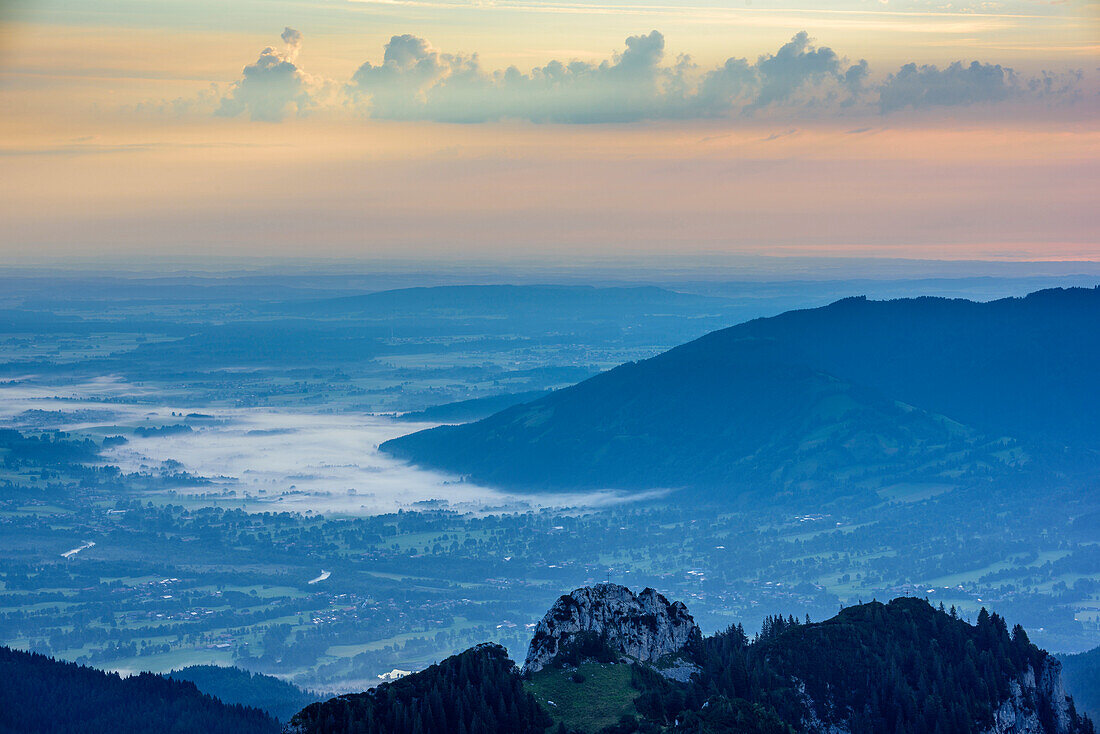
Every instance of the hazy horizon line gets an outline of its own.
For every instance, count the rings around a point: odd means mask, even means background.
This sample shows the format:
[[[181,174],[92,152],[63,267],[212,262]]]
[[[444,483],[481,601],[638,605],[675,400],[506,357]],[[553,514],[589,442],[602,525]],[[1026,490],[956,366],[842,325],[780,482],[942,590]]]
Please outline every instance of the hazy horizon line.
[[[8,277],[43,275],[189,276],[226,277],[253,275],[335,275],[342,276],[421,275],[428,281],[445,275],[447,280],[475,277],[546,277],[561,276],[591,280],[613,276],[653,277],[712,280],[739,276],[754,280],[772,276],[788,280],[878,279],[1080,277],[1100,277],[1100,260],[1076,259],[978,259],[911,258],[884,256],[820,255],[704,254],[650,254],[639,256],[592,255],[555,258],[544,254],[515,254],[499,257],[391,257],[240,255],[209,256],[149,255],[141,257],[28,257],[20,261],[0,260],[0,275]]]

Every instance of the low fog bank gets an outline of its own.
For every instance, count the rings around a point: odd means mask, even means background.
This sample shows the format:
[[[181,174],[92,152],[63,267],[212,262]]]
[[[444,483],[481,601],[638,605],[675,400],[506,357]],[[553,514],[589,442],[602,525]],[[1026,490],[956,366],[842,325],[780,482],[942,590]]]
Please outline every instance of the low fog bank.
[[[161,474],[170,478],[166,492],[254,511],[277,511],[361,515],[380,514],[403,509],[445,509],[475,513],[525,510],[540,507],[594,507],[624,501],[616,492],[520,496],[478,486],[447,475],[411,466],[377,451],[382,441],[436,425],[395,421],[387,415],[312,412],[261,408],[214,408],[199,406],[152,406],[149,392],[110,377],[61,388],[16,381],[0,384],[0,426],[25,430],[65,430],[100,436],[124,435],[128,442],[103,449],[103,463],[118,466],[125,473],[139,472]],[[175,432],[148,431],[168,426],[188,426]],[[140,397],[141,405],[127,402]]]

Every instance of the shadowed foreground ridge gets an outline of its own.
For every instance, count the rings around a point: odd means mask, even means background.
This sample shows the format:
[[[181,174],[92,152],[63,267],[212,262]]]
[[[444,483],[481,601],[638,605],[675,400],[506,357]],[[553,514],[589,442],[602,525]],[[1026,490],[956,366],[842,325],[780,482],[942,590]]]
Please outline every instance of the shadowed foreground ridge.
[[[175,680],[149,673],[123,678],[118,675],[32,653],[0,647],[0,732],[26,734],[144,734],[150,732],[173,734],[200,732],[212,734],[277,734],[280,728],[277,722],[259,709],[227,704],[200,692],[193,683]]]
[[[458,734],[542,732],[551,724],[550,719],[530,694],[525,692],[516,667],[502,647],[491,644],[482,644],[445,660],[421,672],[361,694],[349,694],[307,707],[292,719],[291,731],[318,734],[353,732],[357,734],[386,734],[402,732],[451,732]]]
[[[560,653],[539,670],[522,675],[497,645],[480,645],[397,682],[308,707],[293,720],[294,731],[302,734],[462,732],[552,734],[567,732],[626,734],[633,732],[869,734],[1095,734],[1091,721],[1079,714],[1062,686],[1060,662],[1031,643],[1019,625],[1010,632],[1002,617],[982,611],[974,625],[916,598],[898,598],[887,604],[873,602],[843,609],[837,616],[820,623],[772,617],[753,641],[737,626],[704,639],[694,635],[681,652],[695,669],[689,680],[673,680],[653,664],[624,656],[615,636],[593,624],[562,639]],[[624,696],[627,702],[616,722],[602,727],[582,726],[584,708]],[[604,605],[603,596],[619,592],[613,585],[601,585],[570,594],[582,606]],[[642,614],[631,621],[641,630],[650,623]],[[578,656],[576,642],[584,642],[586,654]],[[588,644],[592,635],[605,646]],[[588,704],[572,707],[573,697]]]
[[[550,489],[749,488],[819,489],[868,477],[929,479],[958,468],[959,456],[986,457],[963,469],[982,472],[998,470],[996,454],[1006,440],[1086,448],[1100,446],[1100,392],[1094,389],[1093,365],[1100,363],[1100,289],[1051,289],[988,303],[932,298],[873,301],[852,297],[818,309],[794,311],[717,331],[645,361],[626,364],[534,402],[514,406],[475,423],[431,429],[388,441],[381,448],[395,456],[495,486]]]

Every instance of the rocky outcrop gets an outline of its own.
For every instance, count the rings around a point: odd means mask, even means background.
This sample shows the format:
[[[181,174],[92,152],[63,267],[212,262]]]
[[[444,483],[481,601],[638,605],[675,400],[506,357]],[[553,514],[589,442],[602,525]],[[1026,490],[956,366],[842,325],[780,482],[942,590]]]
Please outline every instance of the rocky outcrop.
[[[1037,674],[1031,664],[1018,679],[1011,682],[1009,698],[1002,703],[995,712],[993,724],[984,734],[1075,734],[1080,731],[1076,714],[1067,697],[1061,674],[1061,662],[1048,654],[1043,660]]]
[[[612,650],[623,656],[644,662],[654,662],[666,656],[674,656],[702,635],[682,602],[671,602],[650,587],[635,595],[628,587],[612,584],[600,584],[593,587],[583,587],[560,597],[537,625],[523,668],[524,672],[535,672],[543,668],[581,633],[594,633],[605,640]]]
[[[836,722],[841,719],[831,702],[826,703],[828,710],[823,717],[818,713],[819,707],[807,693],[805,683],[795,678],[793,682],[798,693],[803,709],[801,724],[799,731],[808,734],[851,734],[851,729],[845,721]]]

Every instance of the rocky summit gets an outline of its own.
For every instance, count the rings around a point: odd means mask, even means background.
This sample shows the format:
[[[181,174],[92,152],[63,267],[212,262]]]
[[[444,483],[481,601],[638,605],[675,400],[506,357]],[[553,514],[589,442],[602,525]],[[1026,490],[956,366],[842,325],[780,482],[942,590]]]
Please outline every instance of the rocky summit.
[[[738,624],[703,639],[683,604],[671,603],[650,588],[636,595],[622,586],[604,584],[560,597],[538,627],[522,674],[499,645],[481,644],[424,670],[358,694],[349,694],[307,707],[293,718],[287,731],[302,734],[632,734],[653,733],[734,734],[1097,734],[1092,722],[1078,711],[1062,682],[1060,661],[1031,643],[1023,628],[983,609],[974,625],[950,611],[909,596],[885,604],[875,601],[841,609],[834,617],[818,622],[770,615],[752,640]],[[688,671],[686,676],[669,681],[672,668]]]
[[[597,635],[617,654],[643,662],[650,662],[679,653],[702,635],[683,602],[671,602],[652,588],[647,588],[638,594],[621,585],[607,583],[578,589],[558,599],[537,625],[523,667],[524,672],[538,672],[581,634],[590,633]]]

